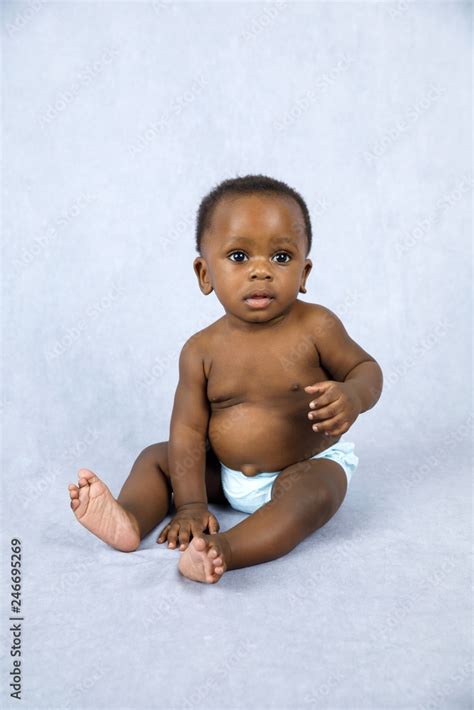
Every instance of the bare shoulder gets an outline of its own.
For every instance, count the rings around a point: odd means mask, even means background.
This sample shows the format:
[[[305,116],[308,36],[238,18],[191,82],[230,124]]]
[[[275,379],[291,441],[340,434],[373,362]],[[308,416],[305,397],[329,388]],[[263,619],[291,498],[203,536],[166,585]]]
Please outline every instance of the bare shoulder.
[[[213,350],[213,342],[222,333],[222,325],[223,317],[214,322],[190,336],[183,346],[181,353],[181,358],[185,361],[199,361],[203,366],[207,377],[208,367],[210,356]]]
[[[182,350],[185,350],[194,355],[204,354],[206,351],[212,338],[213,326],[216,324],[211,324],[191,335],[184,344]]]
[[[348,373],[356,366],[362,362],[369,361],[374,361],[374,358],[355,341],[350,336],[340,318],[327,307],[317,304],[304,304],[308,307],[305,325],[308,333],[310,332],[316,346],[322,365],[332,376],[334,380],[344,381]]]
[[[305,328],[308,328],[308,332],[320,337],[326,334],[332,329],[336,327],[344,327],[339,317],[328,308],[320,304],[299,301],[301,317],[303,321]]]

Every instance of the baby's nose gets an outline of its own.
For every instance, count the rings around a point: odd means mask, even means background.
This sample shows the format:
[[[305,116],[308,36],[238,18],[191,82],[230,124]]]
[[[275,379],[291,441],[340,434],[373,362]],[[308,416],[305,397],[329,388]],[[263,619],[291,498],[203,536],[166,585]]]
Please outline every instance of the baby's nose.
[[[251,278],[260,277],[271,278],[271,269],[265,264],[255,264],[250,270],[250,274]]]

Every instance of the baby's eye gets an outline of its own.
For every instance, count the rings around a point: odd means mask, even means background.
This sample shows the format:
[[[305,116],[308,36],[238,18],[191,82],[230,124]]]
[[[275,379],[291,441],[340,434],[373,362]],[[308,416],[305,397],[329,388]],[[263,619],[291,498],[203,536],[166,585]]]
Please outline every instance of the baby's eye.
[[[241,256],[246,257],[245,253],[241,251],[235,251],[229,255],[229,259],[230,258],[234,256],[237,255]],[[242,261],[240,258],[236,260],[232,259],[234,261],[236,261],[236,263],[242,263],[243,259]]]
[[[277,261],[277,263],[284,264],[284,263],[288,263],[289,259],[290,261],[291,259],[290,255],[284,252],[281,252],[277,254],[276,253],[275,257],[288,257],[288,261]]]

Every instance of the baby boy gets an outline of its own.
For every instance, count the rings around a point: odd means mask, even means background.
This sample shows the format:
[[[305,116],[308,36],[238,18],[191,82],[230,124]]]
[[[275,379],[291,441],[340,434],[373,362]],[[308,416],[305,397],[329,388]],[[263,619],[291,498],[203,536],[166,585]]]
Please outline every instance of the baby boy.
[[[340,507],[358,462],[353,443],[341,440],[360,414],[374,406],[382,392],[383,374],[375,359],[350,338],[338,316],[321,305],[299,300],[313,265],[309,258],[312,236],[309,212],[302,196],[285,183],[262,175],[251,175],[223,181],[202,200],[197,216],[195,272],[203,295],[215,292],[226,314],[188,339],[180,352],[178,381],[171,419],[169,440],[146,447],[139,455],[116,500],[92,470],[80,469],[77,484],[69,484],[70,505],[80,523],[110,546],[127,553],[137,549],[141,540],[172,511],[171,521],[162,528],[156,541],[180,550],[179,571],[187,578],[206,583],[218,583],[225,571],[263,563],[285,555],[310,534],[324,525]],[[229,504],[248,516],[224,533],[207,503]]]

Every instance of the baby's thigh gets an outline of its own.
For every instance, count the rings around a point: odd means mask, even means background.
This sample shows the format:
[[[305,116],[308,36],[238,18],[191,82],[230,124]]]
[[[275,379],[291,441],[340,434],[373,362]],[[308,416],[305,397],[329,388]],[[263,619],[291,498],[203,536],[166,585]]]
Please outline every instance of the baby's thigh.
[[[340,464],[333,460],[321,457],[293,464],[283,470],[273,483],[271,494],[271,501],[281,500],[297,507],[319,510],[320,505],[328,509],[331,517],[344,501],[348,486],[346,473]]]
[[[206,450],[206,462],[205,479],[208,502],[217,503],[226,503],[227,501],[224,495],[221,483],[221,466],[213,450],[208,443]],[[150,446],[142,452],[154,460],[168,480],[171,490],[171,482],[169,470],[168,451],[168,442],[164,441]],[[185,458],[183,464],[185,472],[188,468],[190,476],[195,473],[196,460],[191,459],[187,462]]]

